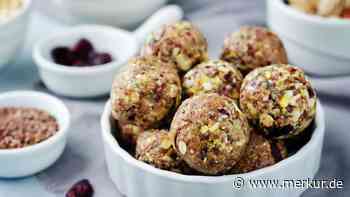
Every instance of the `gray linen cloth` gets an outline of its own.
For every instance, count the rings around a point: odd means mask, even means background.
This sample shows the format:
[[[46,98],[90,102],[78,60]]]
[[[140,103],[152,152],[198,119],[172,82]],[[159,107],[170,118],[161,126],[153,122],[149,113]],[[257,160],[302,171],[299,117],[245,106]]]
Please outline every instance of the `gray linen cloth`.
[[[74,182],[83,178],[88,178],[94,185],[97,197],[121,196],[108,177],[105,164],[99,122],[104,103],[108,100],[107,96],[102,98],[79,100],[60,97],[68,106],[72,114],[72,125],[67,147],[63,155],[55,165],[37,176],[40,182],[46,190],[58,196],[63,196],[63,194]],[[320,79],[314,80],[314,84],[319,90],[319,95],[325,107],[327,123],[327,133],[325,138],[322,162],[317,179],[331,179],[336,178],[344,180],[344,189],[334,190],[308,190],[302,195],[306,197],[319,197],[328,196],[341,197],[350,195],[350,188],[348,183],[350,179],[350,144],[348,140],[350,136],[348,122],[350,118],[350,103],[348,95],[350,95],[350,88],[344,88],[344,83],[350,84],[350,78],[344,77],[340,83],[331,79]],[[210,47],[210,53],[213,58],[218,56],[225,35],[243,25],[251,24],[258,25],[265,25],[264,0],[176,0],[172,3],[177,3],[185,9],[186,17],[200,27],[208,39]],[[43,91],[47,91],[39,81],[39,78],[33,65],[24,67],[16,65],[0,73],[0,91],[20,89],[33,89]],[[32,62],[28,55],[21,58],[23,62]],[[30,49],[26,49],[26,54],[30,54]]]

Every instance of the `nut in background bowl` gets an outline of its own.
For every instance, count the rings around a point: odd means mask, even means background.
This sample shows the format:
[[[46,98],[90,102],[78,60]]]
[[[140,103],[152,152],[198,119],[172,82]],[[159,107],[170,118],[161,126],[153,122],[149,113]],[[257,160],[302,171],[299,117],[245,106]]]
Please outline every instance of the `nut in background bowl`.
[[[0,69],[15,59],[18,52],[24,43],[27,31],[27,27],[29,22],[31,9],[32,9],[32,0],[22,0],[22,4],[20,8],[16,11],[15,15],[10,17],[9,19],[4,22],[0,22]]]
[[[59,125],[59,129],[57,133],[45,140],[37,144],[17,149],[0,149],[0,178],[12,178],[28,176],[35,174],[45,169],[53,164],[60,156],[65,148],[68,131],[70,123],[70,115],[68,110],[62,102],[56,98],[42,93],[30,91],[14,91],[0,94],[0,107],[27,107],[40,109],[45,111],[55,117]]]
[[[254,189],[249,187],[248,180],[252,179],[256,180],[277,179],[281,181],[289,179],[302,180],[314,177],[319,168],[323,143],[325,128],[324,112],[320,103],[318,103],[314,130],[310,141],[300,149],[297,153],[282,161],[272,166],[244,174],[221,176],[214,177],[208,176],[195,176],[183,175],[172,172],[157,169],[147,164],[137,160],[121,147],[115,139],[112,133],[111,112],[111,104],[109,100],[106,105],[101,119],[102,135],[104,145],[106,161],[110,177],[121,193],[129,197],[137,197],[141,196],[148,197],[176,197],[180,196],[225,197],[229,196],[238,197],[278,197],[282,196],[289,197],[298,197],[307,188],[299,189],[294,188],[286,189],[269,188],[263,189]],[[244,181],[240,188],[237,188],[237,181]]]
[[[307,72],[313,74],[326,76],[344,74],[350,74],[350,52],[350,36],[350,20],[346,19],[328,18],[315,15],[306,14],[284,3],[283,0],[267,0],[267,21],[270,28],[280,36],[284,44],[288,54],[290,62],[301,67]]]

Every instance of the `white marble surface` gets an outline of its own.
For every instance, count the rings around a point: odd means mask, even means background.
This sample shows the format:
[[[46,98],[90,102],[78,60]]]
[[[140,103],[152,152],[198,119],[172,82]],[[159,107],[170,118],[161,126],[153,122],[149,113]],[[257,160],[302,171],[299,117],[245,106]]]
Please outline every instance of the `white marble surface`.
[[[99,119],[106,97],[84,100],[74,100],[66,98],[62,98],[73,114],[71,133],[69,137],[67,149],[57,163],[49,169],[34,177],[12,180],[0,180],[0,196],[18,197],[27,196],[43,196],[48,197],[61,196],[74,181],[87,177],[94,184],[97,197],[121,196],[107,177],[100,137]],[[341,83],[331,89],[323,88],[321,93],[319,93],[321,100],[325,106],[327,122],[327,130],[322,162],[317,178],[330,179],[336,178],[345,180],[343,190],[309,190],[302,195],[306,197],[324,197],[328,196],[341,197],[350,196],[349,180],[350,182],[350,144],[348,140],[350,136],[348,123],[350,119],[350,98],[344,96],[344,92],[350,94],[350,89]],[[216,57],[222,44],[223,37],[243,24],[264,24],[264,1],[260,0],[177,0],[176,2],[184,7],[188,18],[200,27],[208,38],[210,46],[211,57]],[[33,18],[28,41],[21,55],[16,62],[10,65],[4,70],[0,72],[0,92],[21,89],[33,89],[43,91],[47,91],[41,84],[31,57],[31,45],[39,38],[54,32],[64,30],[65,26],[40,15],[35,14]],[[314,82],[324,87],[330,79],[321,79],[322,83]]]

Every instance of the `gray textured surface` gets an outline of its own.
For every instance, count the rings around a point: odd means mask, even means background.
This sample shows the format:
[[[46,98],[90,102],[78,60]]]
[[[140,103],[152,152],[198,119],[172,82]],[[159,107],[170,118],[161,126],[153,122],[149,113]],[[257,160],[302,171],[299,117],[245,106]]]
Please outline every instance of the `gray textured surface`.
[[[93,183],[97,191],[97,196],[109,197],[110,196],[120,196],[108,178],[105,166],[100,134],[99,119],[103,109],[103,105],[107,98],[103,98],[84,100],[75,100],[62,98],[69,108],[72,114],[72,126],[67,148],[62,157],[54,166],[37,176],[40,183],[50,192],[62,197],[62,192],[66,190],[72,183],[81,178],[89,178]],[[350,190],[348,182],[350,181],[350,145],[348,141],[350,134],[348,130],[348,122],[350,119],[350,98],[333,96],[349,90],[348,86],[346,90],[340,83],[337,89],[331,89],[332,97],[326,90],[320,94],[321,100],[325,106],[327,122],[327,131],[321,167],[317,177],[328,179],[336,178],[345,180],[345,188],[341,190],[309,190],[302,196],[309,197],[321,197],[328,196],[341,197],[350,195]],[[225,35],[230,32],[237,29],[240,25],[247,24],[256,24],[260,25],[264,24],[264,0],[177,0],[176,2],[183,6],[186,12],[186,16],[202,29],[209,41],[211,57],[216,57],[221,46]],[[42,91],[47,91],[38,83],[39,79],[30,57],[30,48],[27,47],[17,63],[0,73],[0,92],[18,89],[34,89]],[[50,32],[55,31],[56,25],[49,26],[50,22],[46,22],[45,30],[38,26],[31,34],[33,37],[41,35],[50,28]],[[322,79],[325,82],[330,79]]]

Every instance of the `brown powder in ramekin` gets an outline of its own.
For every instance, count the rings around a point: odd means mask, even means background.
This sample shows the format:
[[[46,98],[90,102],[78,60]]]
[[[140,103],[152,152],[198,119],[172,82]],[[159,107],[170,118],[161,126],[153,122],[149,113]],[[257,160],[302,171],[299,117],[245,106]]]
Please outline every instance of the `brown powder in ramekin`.
[[[59,126],[55,118],[45,111],[33,108],[11,107],[0,108],[0,149],[9,149],[20,148],[36,144],[41,142],[47,139],[55,134],[59,130]]]

